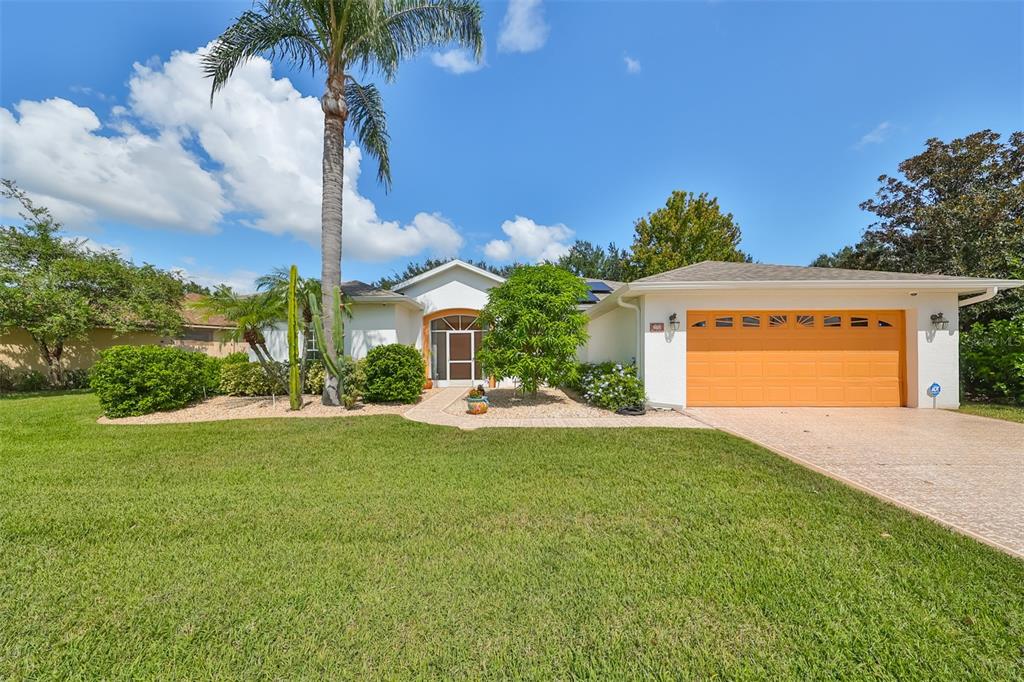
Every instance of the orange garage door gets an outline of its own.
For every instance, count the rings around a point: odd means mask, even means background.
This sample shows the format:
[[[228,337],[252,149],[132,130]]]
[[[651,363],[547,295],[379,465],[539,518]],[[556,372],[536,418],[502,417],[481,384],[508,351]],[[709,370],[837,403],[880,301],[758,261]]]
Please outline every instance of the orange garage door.
[[[693,406],[899,406],[904,404],[903,311],[723,311],[689,312],[687,322],[687,404]]]

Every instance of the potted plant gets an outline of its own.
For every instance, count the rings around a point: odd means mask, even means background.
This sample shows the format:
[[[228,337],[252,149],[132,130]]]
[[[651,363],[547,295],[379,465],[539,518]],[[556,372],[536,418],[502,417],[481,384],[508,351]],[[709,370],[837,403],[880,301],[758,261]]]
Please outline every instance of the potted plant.
[[[489,403],[485,390],[482,384],[470,390],[466,398],[467,404],[467,411],[471,414],[483,414],[488,411]]]

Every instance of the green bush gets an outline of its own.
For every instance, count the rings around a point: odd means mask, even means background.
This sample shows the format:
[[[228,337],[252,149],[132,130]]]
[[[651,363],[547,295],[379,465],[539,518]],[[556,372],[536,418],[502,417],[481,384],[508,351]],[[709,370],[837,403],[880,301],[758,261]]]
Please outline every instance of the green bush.
[[[48,376],[44,373],[33,369],[17,375],[14,381],[14,386],[13,390],[19,392],[33,392],[46,390],[51,388]]]
[[[81,368],[65,370],[63,386],[51,387],[47,374],[36,370],[17,372],[13,369],[4,365],[0,364],[0,392],[33,392],[51,390],[89,388],[89,370]]]
[[[304,391],[309,394],[318,395],[322,394],[324,386],[325,369],[321,360],[312,360],[307,365]]]
[[[88,388],[90,383],[90,369],[80,368],[66,370],[64,373],[64,383],[63,388],[67,390]]]
[[[123,417],[179,408],[216,391],[215,376],[219,362],[202,353],[188,351],[174,347],[121,345],[109,348],[102,352],[90,375],[90,384],[97,395],[105,414],[110,417]]]
[[[643,383],[637,376],[635,366],[609,362],[605,363],[580,365],[578,386],[584,399],[599,407],[614,411],[629,407],[641,407],[647,402]]]
[[[222,365],[220,369],[219,389],[221,393],[234,396],[257,396],[282,395],[283,391],[279,383],[272,381],[261,364],[257,362],[230,362]]]
[[[249,363],[249,359],[248,352],[240,351],[230,353],[221,359],[221,364]]]
[[[365,360],[365,372],[366,382],[365,399],[369,402],[395,402],[412,403],[417,401],[422,392],[425,381],[425,370],[422,355],[412,346],[400,344],[389,344],[376,347],[370,350]]]
[[[341,371],[342,390],[340,396],[345,407],[351,409],[364,395],[366,380],[363,361],[356,361],[349,357],[343,357],[338,360]],[[316,395],[322,394],[324,386],[325,368],[321,360],[315,360],[308,363],[304,392]]]
[[[973,399],[1024,403],[1024,314],[1008,320],[996,320],[985,324],[977,323],[960,335],[961,378],[965,395]]]

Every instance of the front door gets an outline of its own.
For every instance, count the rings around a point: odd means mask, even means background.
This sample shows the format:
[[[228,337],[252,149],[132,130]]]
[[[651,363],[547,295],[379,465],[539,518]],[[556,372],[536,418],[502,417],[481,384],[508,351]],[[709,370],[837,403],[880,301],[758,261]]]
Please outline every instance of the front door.
[[[437,387],[474,385],[483,379],[483,374],[477,358],[483,335],[477,316],[459,313],[435,319],[430,322],[430,344],[429,348],[430,376]]]
[[[448,336],[448,376],[450,382],[467,382],[471,383],[476,379],[474,370],[475,352],[473,340],[474,331],[449,331]]]

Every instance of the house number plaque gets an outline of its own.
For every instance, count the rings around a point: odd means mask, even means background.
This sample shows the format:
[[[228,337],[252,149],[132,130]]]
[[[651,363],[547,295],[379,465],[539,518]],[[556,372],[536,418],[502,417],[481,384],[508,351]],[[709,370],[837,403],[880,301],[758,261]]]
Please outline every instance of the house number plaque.
[[[665,322],[653,322],[649,324],[649,332],[665,332]]]

